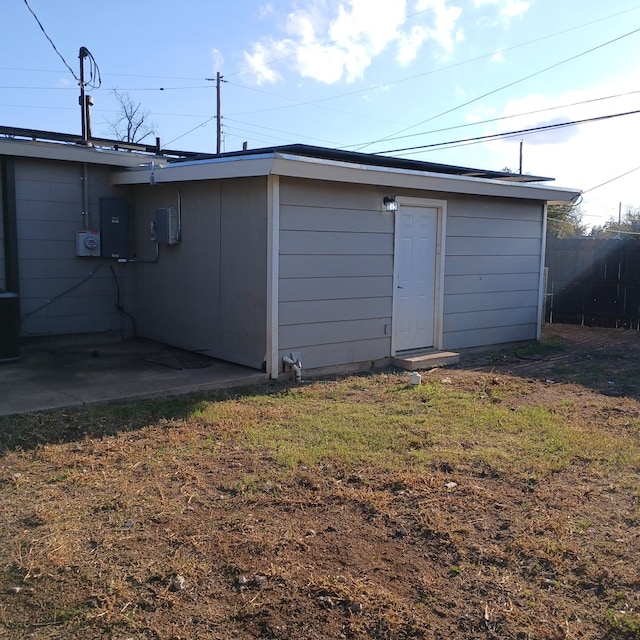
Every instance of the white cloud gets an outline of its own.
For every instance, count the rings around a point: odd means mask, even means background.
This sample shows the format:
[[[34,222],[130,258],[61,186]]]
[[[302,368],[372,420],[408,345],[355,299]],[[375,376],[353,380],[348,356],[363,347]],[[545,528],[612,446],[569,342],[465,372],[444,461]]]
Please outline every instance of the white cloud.
[[[488,4],[496,7],[499,20],[505,23],[509,22],[514,18],[524,15],[529,9],[531,5],[531,0],[474,0],[474,5],[477,9]],[[485,24],[496,24],[489,22],[486,18],[482,18]]]
[[[284,50],[284,44],[269,40],[265,43],[255,43],[253,49],[253,53],[244,53],[245,61],[254,78],[258,85],[265,83],[272,83],[278,80],[281,76],[273,68],[269,63],[275,58],[274,52],[279,49]]]
[[[405,36],[399,39],[398,47],[397,60],[400,64],[405,65],[414,60],[417,56],[418,50],[427,38],[428,36],[427,31],[422,25],[414,25]]]
[[[415,7],[419,10],[431,9],[433,16],[433,26],[427,29],[428,36],[442,47],[442,48],[448,55],[452,52],[454,43],[463,39],[463,34],[460,29],[456,30],[456,24],[462,12],[461,8],[453,6],[447,6],[444,0],[420,0]]]
[[[258,14],[261,19],[264,19],[274,15],[275,11],[273,5],[268,3],[261,6],[258,11]]]
[[[507,0],[501,7],[500,12],[500,16],[505,19],[511,19],[525,14],[531,6],[531,2],[527,0]]]
[[[247,69],[258,83],[274,82],[281,77],[270,62],[284,63],[301,76],[329,84],[341,81],[352,82],[362,77],[375,58],[380,55],[393,43],[397,45],[396,61],[406,65],[417,57],[419,49],[429,39],[447,54],[451,53],[456,42],[463,38],[461,30],[455,28],[462,9],[448,6],[444,0],[418,0],[412,10],[410,27],[402,29],[408,9],[406,0],[299,0],[293,10],[286,15],[280,14],[280,28],[284,35],[282,39],[264,38],[253,44],[251,52],[244,52]]]
[[[211,51],[213,63],[214,70],[219,71],[222,69],[224,62],[224,58],[221,52],[218,49],[214,48]]]

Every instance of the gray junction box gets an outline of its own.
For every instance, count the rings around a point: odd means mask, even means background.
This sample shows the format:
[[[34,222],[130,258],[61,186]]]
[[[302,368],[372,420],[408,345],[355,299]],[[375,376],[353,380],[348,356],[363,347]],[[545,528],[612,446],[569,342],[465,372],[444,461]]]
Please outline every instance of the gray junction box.
[[[178,244],[181,238],[181,234],[179,214],[175,207],[156,208],[153,228],[154,238],[158,244]]]

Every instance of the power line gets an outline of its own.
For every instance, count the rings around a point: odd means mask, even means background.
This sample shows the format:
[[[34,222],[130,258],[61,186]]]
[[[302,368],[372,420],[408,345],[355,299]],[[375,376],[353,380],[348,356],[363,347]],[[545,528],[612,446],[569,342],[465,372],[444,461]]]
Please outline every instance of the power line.
[[[349,96],[408,81],[427,75],[495,55],[496,51],[472,59],[398,80],[368,87],[364,89],[303,102],[299,102],[293,99],[270,92],[253,88],[237,83],[230,83],[248,90],[255,91],[290,101],[294,104],[270,108],[269,111],[308,105],[317,105],[317,103]],[[578,29],[638,9],[636,7],[613,14],[539,38],[498,50],[498,52],[505,52]],[[209,89],[210,85],[199,86],[175,87],[141,87],[123,89],[129,91],[173,91],[199,89]],[[138,74],[114,74],[117,75],[135,77],[161,78],[181,80],[194,80],[198,78],[173,76],[158,76]],[[7,89],[36,90],[59,90],[72,89],[72,87],[27,87],[9,86],[0,88]],[[359,116],[382,122],[394,122],[390,120],[358,114]],[[410,134],[406,136],[388,136],[382,140],[398,139],[415,135],[427,135],[426,134]],[[355,115],[351,112],[323,107],[326,109],[349,115]],[[239,112],[237,115],[242,115],[256,113],[257,111]],[[406,19],[423,12],[406,15]],[[470,123],[466,125],[458,126],[472,126],[479,123]],[[344,148],[350,148],[361,145],[349,145]],[[39,71],[36,69],[23,69],[27,71]],[[360,143],[368,146],[374,143]],[[267,109],[262,109],[258,111],[264,113]],[[445,131],[449,129],[443,129],[435,131]],[[0,67],[1,68],[10,69],[10,67]],[[504,116],[507,118],[516,116]]]
[[[319,100],[330,100],[393,85],[434,73],[503,53],[577,30],[633,11],[637,11],[640,7],[636,6],[584,23],[550,34],[505,48],[451,65],[427,72],[385,83],[368,87],[363,89],[327,97]],[[171,80],[198,81],[201,77],[185,76],[174,76],[109,72],[109,76]],[[58,73],[58,70],[21,67],[0,66],[0,70],[9,71],[54,73]],[[430,8],[425,10],[405,15],[404,20],[434,9]],[[264,63],[265,65],[272,64],[274,61]],[[456,0],[452,0],[446,4],[451,4]],[[237,71],[229,75],[238,75]],[[325,44],[330,45],[332,41]]]
[[[254,124],[245,122],[231,118],[225,117],[225,122],[229,123],[229,122],[265,130],[268,131],[272,131],[294,137],[301,137],[306,138],[310,140],[314,140],[318,142],[322,142],[326,144],[335,144],[324,139],[306,135],[298,136],[300,135],[286,131],[278,129]],[[290,141],[291,137],[286,140]]]
[[[44,27],[40,21],[38,17],[29,4],[28,0],[24,0],[25,4],[39,26],[42,32],[45,36],[53,48],[56,53],[70,72],[76,81],[80,82],[78,77],[57,48],[55,44],[51,38],[47,33]]]
[[[592,99],[548,107],[541,109],[488,119],[480,121],[461,124],[428,131],[389,138],[389,140],[397,140],[439,133],[486,124],[527,116],[574,106],[579,106],[596,102],[637,94],[640,90],[635,90],[627,92]],[[342,148],[347,149],[353,147],[358,147],[360,144],[348,145]]]
[[[525,134],[551,130],[571,126],[621,117],[640,113],[640,109],[631,111],[612,114],[554,124],[511,131],[468,138],[445,142],[441,142],[383,151],[378,153],[384,154],[399,153],[401,152],[436,148],[473,142],[479,142],[517,136]]]
[[[250,87],[229,81],[230,85],[239,87],[251,91],[260,93],[285,100],[289,101],[293,104],[283,106],[257,109],[249,111],[238,112],[230,115],[250,115],[258,113],[263,114],[272,111],[277,111],[282,109],[291,108],[302,106],[316,106],[317,108],[336,113],[353,116],[356,116],[361,119],[367,119],[375,121],[395,124],[399,124],[397,121],[371,116],[364,113],[355,113],[331,107],[315,104],[323,100],[314,100],[301,102],[291,98],[263,90]]]
[[[377,90],[382,88],[386,88],[440,72],[445,71],[500,54],[533,44],[589,26],[631,11],[638,10],[639,6],[600,18],[534,39],[520,43],[472,58],[417,74],[403,78],[369,86],[363,89],[359,89],[309,101],[299,102],[287,97],[237,83],[229,83],[249,90],[259,92],[295,102],[297,104],[280,107],[275,107],[269,110],[277,110],[299,105],[301,106],[310,105]],[[257,111],[243,112],[236,115],[244,115],[253,113]]]
[[[608,184],[626,176],[636,171],[640,170],[640,166],[637,167],[617,176],[595,186],[583,191],[582,194],[584,194],[592,191]]]
[[[445,115],[453,112],[489,96],[539,75],[611,44],[636,33],[640,32],[640,28],[638,28],[582,52],[507,84],[485,93],[457,106],[444,111],[394,133],[379,139],[360,146],[355,150],[360,150],[377,143],[386,141],[397,135]]]
[[[169,145],[202,127],[206,126],[208,123],[216,118],[216,116],[211,116],[204,121],[199,124],[186,132],[175,138],[164,144]]]

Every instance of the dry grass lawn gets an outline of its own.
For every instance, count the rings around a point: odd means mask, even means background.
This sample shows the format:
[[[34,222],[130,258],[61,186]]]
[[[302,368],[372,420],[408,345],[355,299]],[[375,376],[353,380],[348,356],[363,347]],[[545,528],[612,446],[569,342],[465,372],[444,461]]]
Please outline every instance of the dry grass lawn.
[[[458,367],[425,372],[420,387],[408,387],[406,373],[388,372],[166,400],[0,418],[0,640],[73,639],[153,640],[254,638],[293,639],[559,639],[620,640],[640,638],[640,398],[639,334],[609,330],[567,330],[548,328],[543,343],[534,348],[469,355]]]

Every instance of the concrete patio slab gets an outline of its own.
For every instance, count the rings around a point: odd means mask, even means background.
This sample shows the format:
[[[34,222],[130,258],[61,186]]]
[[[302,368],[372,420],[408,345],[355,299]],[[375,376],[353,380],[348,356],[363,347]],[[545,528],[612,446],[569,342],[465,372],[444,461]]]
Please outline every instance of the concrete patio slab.
[[[92,343],[75,344],[62,341],[38,342],[23,347],[18,361],[0,363],[0,415],[51,410],[113,401],[172,396],[193,392],[262,384],[268,381],[267,374],[253,369],[228,363],[145,340],[124,340],[98,344]]]

